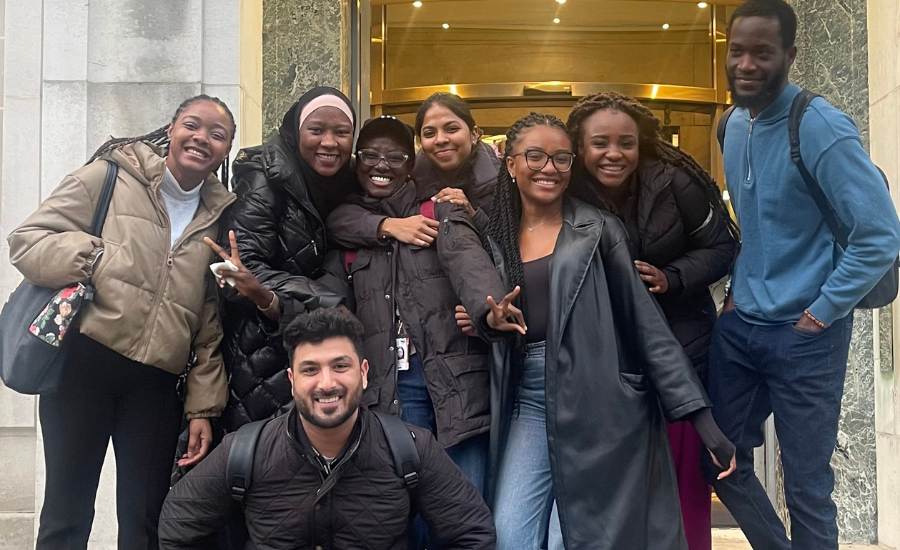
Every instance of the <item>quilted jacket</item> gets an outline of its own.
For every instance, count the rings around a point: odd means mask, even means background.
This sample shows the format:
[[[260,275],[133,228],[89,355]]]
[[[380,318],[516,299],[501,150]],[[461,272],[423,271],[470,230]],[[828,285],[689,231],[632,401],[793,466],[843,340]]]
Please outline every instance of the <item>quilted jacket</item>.
[[[420,458],[419,479],[414,503],[403,480],[397,476],[387,441],[377,419],[363,407],[353,434],[330,472],[326,473],[302,431],[298,414],[293,410],[269,423],[261,434],[254,460],[252,483],[244,499],[244,511],[250,538],[247,548],[288,549],[402,550],[407,548],[410,506],[414,505],[428,524],[433,536],[448,550],[489,550],[495,548],[495,532],[490,512],[481,497],[427,431],[411,426]],[[233,437],[229,434],[224,442],[170,491],[161,514],[159,530],[160,548],[164,550],[202,548],[203,540],[224,524],[232,499],[225,481],[226,464]]]

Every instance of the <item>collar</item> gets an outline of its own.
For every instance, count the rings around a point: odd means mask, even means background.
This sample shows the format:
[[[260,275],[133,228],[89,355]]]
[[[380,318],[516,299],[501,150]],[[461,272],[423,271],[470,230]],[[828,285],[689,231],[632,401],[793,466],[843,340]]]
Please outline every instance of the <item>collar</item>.
[[[789,82],[785,88],[775,101],[758,114],[757,121],[761,122],[766,121],[776,121],[788,117],[792,103],[794,99],[800,92],[801,88],[793,83]]]
[[[289,433],[305,452],[310,459],[319,467],[325,470],[321,462],[314,458],[318,456],[323,456],[313,446],[303,428],[296,406],[293,406],[287,414],[289,415],[288,422]],[[352,431],[348,439],[345,443],[340,453],[337,454],[331,462],[332,465],[337,465],[344,459],[352,446],[361,439],[363,411],[361,407]]]
[[[160,186],[160,192],[170,198],[180,202],[192,202],[198,200],[203,186],[203,182],[196,186],[190,190],[184,190],[169,169],[166,166]]]

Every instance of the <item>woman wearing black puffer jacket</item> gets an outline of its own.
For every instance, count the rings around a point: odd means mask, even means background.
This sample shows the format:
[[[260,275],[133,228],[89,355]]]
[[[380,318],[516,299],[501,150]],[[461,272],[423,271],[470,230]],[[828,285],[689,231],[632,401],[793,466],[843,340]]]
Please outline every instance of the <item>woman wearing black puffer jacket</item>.
[[[290,406],[292,399],[286,368],[288,358],[281,341],[278,321],[285,309],[298,313],[323,307],[336,307],[344,298],[322,275],[321,265],[326,252],[325,219],[330,209],[356,188],[355,179],[349,167],[356,119],[349,100],[337,89],[318,86],[304,94],[287,112],[279,129],[263,145],[242,150],[233,164],[234,190],[238,198],[222,222],[220,243],[225,250],[231,249],[228,231],[234,230],[242,271],[246,268],[259,284],[238,285],[233,289],[224,284],[224,336],[222,351],[229,377],[229,397],[217,435],[237,430],[242,424],[275,416]]]
[[[662,308],[670,328],[690,359],[701,380],[706,379],[710,338],[716,319],[716,310],[708,288],[727,273],[736,255],[739,236],[714,183],[690,156],[659,138],[659,123],[650,110],[633,98],[610,92],[585,97],[578,102],[569,117],[567,127],[579,150],[570,190],[579,198],[612,209],[625,225],[630,238],[637,271]],[[699,435],[689,422],[678,422],[668,426],[680,495],[685,532],[690,550],[711,550],[710,490],[700,471],[701,453],[705,452]]]

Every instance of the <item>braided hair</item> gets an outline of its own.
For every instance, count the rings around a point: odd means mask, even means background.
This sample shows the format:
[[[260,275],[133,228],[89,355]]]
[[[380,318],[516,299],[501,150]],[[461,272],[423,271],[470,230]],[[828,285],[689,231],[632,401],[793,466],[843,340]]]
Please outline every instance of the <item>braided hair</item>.
[[[511,156],[518,139],[523,132],[535,127],[544,126],[558,129],[566,134],[566,127],[562,120],[554,115],[533,112],[517,120],[510,128],[506,135],[507,144],[493,195],[489,225],[486,234],[499,248],[506,266],[509,279],[509,292],[517,286],[524,288],[524,269],[519,246],[519,236],[521,220],[522,203],[518,188],[507,168],[507,159]],[[524,337],[516,333],[514,360],[518,361],[524,357],[525,341]],[[524,314],[527,306],[524,292],[520,292],[514,303]],[[486,239],[485,247],[488,251],[493,252]]]
[[[138,142],[145,142],[160,147],[167,147],[169,143],[168,130],[171,125],[175,123],[184,110],[195,103],[202,101],[208,101],[214,103],[225,111],[231,121],[232,127],[232,139],[236,131],[235,117],[225,103],[217,97],[213,97],[206,94],[199,94],[182,102],[176,110],[174,115],[169,123],[146,134],[134,137],[122,138],[112,138],[100,146],[90,158],[86,164],[90,164],[100,157],[124,146]],[[221,182],[228,187],[228,174],[229,156],[226,156],[221,167]]]
[[[688,154],[659,137],[660,133],[660,122],[647,107],[634,98],[614,92],[604,92],[584,97],[578,101],[568,117],[567,125],[570,136],[580,151],[583,146],[583,126],[586,120],[598,111],[613,110],[624,113],[634,120],[638,127],[638,143],[640,155],[645,155],[681,169],[688,174],[691,179],[701,184],[705,191],[710,205],[726,222],[729,233],[738,241],[740,240],[739,228],[726,207],[717,184],[703,168]],[[607,209],[612,209],[610,204],[587,187],[586,178],[573,178],[570,189],[573,194],[581,199]]]

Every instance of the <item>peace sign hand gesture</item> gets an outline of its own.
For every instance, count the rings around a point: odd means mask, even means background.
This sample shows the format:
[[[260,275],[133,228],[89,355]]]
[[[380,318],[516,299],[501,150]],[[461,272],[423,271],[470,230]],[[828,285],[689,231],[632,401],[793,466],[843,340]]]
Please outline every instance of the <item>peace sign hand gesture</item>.
[[[527,328],[521,310],[511,303],[519,294],[521,290],[519,286],[516,286],[513,291],[506,295],[498,305],[491,296],[487,296],[487,302],[490,308],[487,318],[487,322],[490,327],[495,330],[506,331],[516,331],[525,336]]]
[[[227,253],[216,243],[208,237],[204,238],[204,242],[225,261],[230,261],[238,270],[233,272],[225,266],[220,266],[216,272],[218,283],[220,288],[225,286],[225,276],[234,280],[234,288],[241,295],[250,299],[261,309],[265,310],[271,305],[275,294],[261,285],[253,274],[242,264],[234,231],[229,231],[229,238],[231,253]]]

